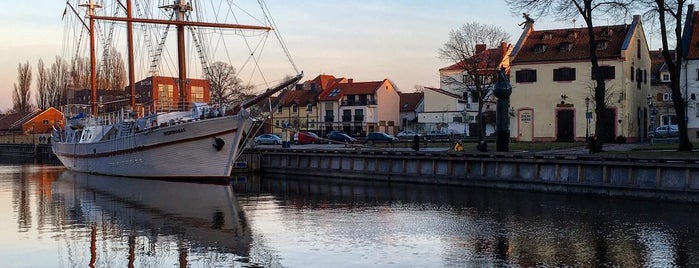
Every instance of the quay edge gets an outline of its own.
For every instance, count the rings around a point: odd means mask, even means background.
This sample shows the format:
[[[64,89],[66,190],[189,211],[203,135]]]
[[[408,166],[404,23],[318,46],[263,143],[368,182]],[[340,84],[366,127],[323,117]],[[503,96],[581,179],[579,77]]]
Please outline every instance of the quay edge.
[[[264,174],[279,176],[289,175],[298,176],[309,176],[333,179],[348,179],[387,182],[413,183],[496,188],[517,190],[583,194],[694,202],[699,202],[699,160],[623,158],[588,155],[547,155],[532,153],[479,153],[392,151],[377,150],[248,148],[245,152],[247,159],[260,162],[251,164]]]

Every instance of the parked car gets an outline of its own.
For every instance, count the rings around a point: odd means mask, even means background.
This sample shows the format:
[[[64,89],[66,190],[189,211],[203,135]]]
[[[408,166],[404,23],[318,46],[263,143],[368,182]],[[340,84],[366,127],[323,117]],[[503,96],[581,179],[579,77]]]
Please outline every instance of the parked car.
[[[426,139],[431,141],[444,140],[451,140],[453,137],[454,136],[450,133],[442,131],[436,130],[432,130],[434,131],[430,131],[425,135]]]
[[[390,143],[394,142],[398,140],[395,136],[388,134],[384,132],[373,132],[368,134],[365,140],[365,143],[369,143],[371,144],[379,142],[386,142]]]
[[[341,131],[333,130],[326,134],[326,138],[330,138],[330,136],[336,133],[339,133],[347,135],[345,132]]]
[[[332,132],[328,134],[329,143],[332,143],[332,141],[340,142],[345,143],[355,143],[356,141],[356,139],[347,135],[348,134],[337,132]]]
[[[412,138],[415,136],[421,137],[422,135],[414,131],[410,130],[403,130],[396,134],[396,137],[399,138]]]
[[[282,143],[282,139],[278,136],[273,134],[261,134],[254,138],[254,142],[257,144],[273,144],[277,145]]]
[[[661,126],[656,128],[654,132],[654,136],[659,137],[671,137],[678,136],[679,134],[678,126],[676,125],[664,125],[666,126]]]
[[[305,144],[316,143],[320,142],[320,137],[314,133],[313,132],[301,131],[302,132],[297,132],[294,136],[294,143],[297,144]]]

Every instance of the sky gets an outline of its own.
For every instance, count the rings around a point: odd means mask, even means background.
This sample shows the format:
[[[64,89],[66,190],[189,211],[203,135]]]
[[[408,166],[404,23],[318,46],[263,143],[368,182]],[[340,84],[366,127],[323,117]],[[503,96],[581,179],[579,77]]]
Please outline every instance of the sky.
[[[311,79],[320,74],[329,74],[338,77],[353,78],[357,81],[371,81],[389,79],[403,92],[413,92],[416,85],[439,87],[438,69],[453,64],[438,58],[438,51],[448,39],[449,32],[468,22],[476,22],[499,26],[511,35],[510,43],[515,43],[523,31],[518,24],[522,22],[521,11],[514,15],[504,1],[424,0],[357,0],[351,1],[329,0],[322,1],[312,0],[267,0],[267,4],[296,64],[305,74],[305,79]],[[40,0],[36,1],[14,1],[12,5],[5,5],[0,12],[0,36],[0,113],[11,109],[13,85],[17,83],[17,68],[19,63],[29,62],[36,78],[36,65],[39,59],[50,65],[55,56],[62,55],[63,27],[61,16],[65,7],[65,1]],[[537,18],[535,29],[570,28],[573,23]],[[36,85],[34,80],[32,87],[33,92]]]

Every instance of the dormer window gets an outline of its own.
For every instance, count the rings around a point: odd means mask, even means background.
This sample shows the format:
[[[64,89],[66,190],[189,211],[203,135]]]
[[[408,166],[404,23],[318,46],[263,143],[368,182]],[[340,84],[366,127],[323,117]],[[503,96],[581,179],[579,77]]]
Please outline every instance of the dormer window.
[[[544,41],[553,39],[553,33],[547,32],[543,34],[542,39],[543,41],[544,39]]]
[[[558,45],[560,46],[558,47],[559,51],[564,52],[570,51],[572,47],[572,43],[568,42],[564,42]]]
[[[534,52],[539,53],[543,53],[546,49],[546,45],[544,44],[535,44],[534,47]]]
[[[601,31],[601,36],[604,37],[611,37],[613,34],[613,30],[610,28],[606,28],[608,29],[603,29],[602,33]]]
[[[608,46],[609,42],[610,41],[604,40],[598,40],[596,44],[596,49],[599,50],[606,50]]]
[[[578,35],[578,31],[568,31],[567,36],[568,39],[576,39]]]

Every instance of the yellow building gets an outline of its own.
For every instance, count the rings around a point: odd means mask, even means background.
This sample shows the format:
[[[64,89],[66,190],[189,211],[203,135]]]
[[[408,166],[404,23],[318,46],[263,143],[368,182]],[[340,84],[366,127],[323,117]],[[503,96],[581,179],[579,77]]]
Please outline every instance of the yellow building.
[[[589,58],[589,36],[586,28],[578,28],[543,30],[534,30],[533,23],[527,22],[521,37],[511,53],[510,79],[513,86],[513,92],[511,96],[511,137],[519,141],[549,142],[554,141],[584,141],[587,134],[595,133],[595,104],[593,100],[595,83]],[[601,75],[605,77],[606,95],[606,109],[610,130],[599,138],[607,142],[622,138],[629,142],[633,142],[644,139],[647,135],[649,113],[646,97],[650,91],[650,83],[651,63],[649,51],[640,16],[636,15],[630,25],[598,26],[593,29],[597,43],[595,48],[599,62]],[[586,115],[590,116],[589,123]]]

